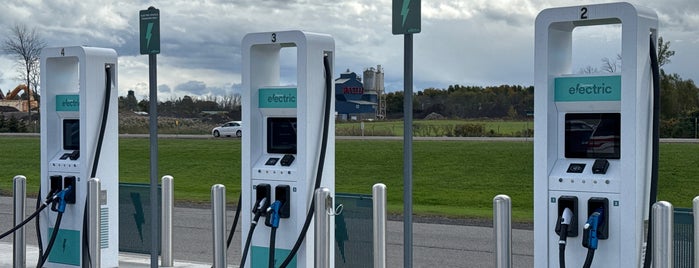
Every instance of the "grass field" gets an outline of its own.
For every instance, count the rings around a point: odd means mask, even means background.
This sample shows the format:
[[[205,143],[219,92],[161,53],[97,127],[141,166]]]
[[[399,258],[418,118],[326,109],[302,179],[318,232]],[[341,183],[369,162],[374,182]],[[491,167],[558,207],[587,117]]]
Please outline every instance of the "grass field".
[[[521,136],[522,133],[527,133],[526,129],[533,129],[533,121],[514,121],[492,120],[415,120],[413,125],[424,128],[428,126],[437,127],[452,126],[460,124],[483,124],[486,132],[488,136]],[[364,122],[364,135],[369,136],[403,136],[403,120],[395,120],[393,121],[380,121]],[[361,135],[361,122],[346,122],[336,121],[336,131],[337,135],[357,136]],[[420,136],[420,131],[416,131],[415,136]],[[424,133],[428,135],[433,133]]]
[[[486,218],[492,216],[492,197],[501,193],[511,195],[513,202],[513,219],[529,222],[532,218],[533,181],[532,176],[532,142],[415,141],[414,146],[414,212],[420,215],[437,215],[453,217],[471,217]],[[240,190],[240,139],[160,139],[159,144],[159,165],[160,175],[173,175],[175,179],[175,197],[177,201],[209,202],[211,185],[218,183],[226,184],[229,202],[236,200]],[[402,141],[361,141],[337,140],[336,145],[336,192],[370,194],[373,183],[382,182],[388,186],[389,213],[398,213],[402,212]],[[699,194],[699,168],[697,164],[699,144],[680,144],[662,143],[660,149],[660,168],[659,199],[672,202],[675,207],[690,207],[692,198]],[[4,194],[10,194],[13,175],[20,174],[28,176],[28,192],[33,196],[37,194],[39,173],[39,137],[20,138],[0,137],[0,147],[4,153],[0,157],[0,190]],[[148,139],[142,138],[120,139],[120,182],[149,183],[149,150]]]

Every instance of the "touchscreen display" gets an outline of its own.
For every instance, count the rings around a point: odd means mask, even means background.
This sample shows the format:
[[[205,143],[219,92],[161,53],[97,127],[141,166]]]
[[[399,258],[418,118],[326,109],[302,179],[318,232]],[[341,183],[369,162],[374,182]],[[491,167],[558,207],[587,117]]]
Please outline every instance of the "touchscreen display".
[[[587,158],[610,159],[620,159],[620,113],[570,113],[565,115],[565,158]]]
[[[78,119],[63,119],[63,150],[79,150],[80,140],[80,124]]]
[[[297,154],[297,118],[275,118],[271,117],[267,119],[267,153],[286,154]]]

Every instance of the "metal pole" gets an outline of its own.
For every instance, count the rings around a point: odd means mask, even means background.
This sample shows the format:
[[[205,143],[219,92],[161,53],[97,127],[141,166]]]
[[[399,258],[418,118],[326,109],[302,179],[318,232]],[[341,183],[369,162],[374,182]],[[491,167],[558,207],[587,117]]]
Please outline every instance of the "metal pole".
[[[386,188],[386,184],[378,183],[372,187],[373,207],[373,239],[374,261],[374,268],[386,268],[386,224],[387,214],[386,205],[387,201]]]
[[[13,178],[13,187],[14,207],[13,211],[14,217],[14,225],[17,226],[24,220],[25,216],[26,185],[26,176],[18,175]],[[26,252],[25,229],[22,227],[13,233],[13,268],[24,268],[26,263]]]
[[[161,267],[173,267],[172,244],[172,224],[173,202],[173,176],[167,175],[162,177],[162,202],[161,233]]]
[[[157,194],[158,180],[158,151],[157,128],[157,103],[157,54],[149,54],[149,114],[150,158],[150,192],[151,222],[154,223],[158,222],[158,218],[159,210]],[[151,224],[151,268],[158,268],[158,237],[159,233],[157,224]]]
[[[657,268],[669,268],[673,267],[673,231],[674,213],[672,204],[665,201],[659,201],[652,206],[652,222],[653,220],[652,229],[653,246],[652,251],[652,267]]]
[[[333,198],[329,189],[325,187],[321,187],[315,191],[314,197],[316,206],[315,209],[314,221],[315,225],[315,248],[314,267],[332,267],[330,262],[332,249],[334,249],[330,243],[330,236],[335,234],[331,234],[330,218],[334,211],[333,202]]]
[[[693,253],[694,259],[693,257],[694,266],[692,267],[699,267],[699,196],[698,196],[693,199],[693,216],[694,220],[693,229],[693,233],[694,237],[693,242],[693,249],[694,249]]]
[[[404,34],[404,104],[403,108],[404,118],[404,135],[403,139],[404,143],[404,194],[403,196],[404,208],[403,212],[404,216],[404,268],[412,268],[413,251],[412,247],[413,243],[412,230],[412,213],[413,209],[412,198],[412,157],[413,147],[412,149],[413,135],[412,129],[413,121],[412,107],[413,83],[413,34]]]
[[[505,195],[496,195],[493,200],[493,229],[495,241],[495,262],[497,268],[510,268],[512,265],[512,240],[511,217],[511,200],[509,196]]]
[[[92,268],[99,268],[101,263],[100,256],[101,252],[100,247],[101,242],[100,231],[100,188],[101,190],[99,178],[92,178],[88,180],[88,231],[88,247],[91,254],[90,263]]]
[[[224,268],[227,266],[226,257],[225,230],[226,221],[225,214],[225,186],[221,184],[217,184],[212,186],[211,190],[212,212],[213,238],[213,249],[214,251],[213,268]]]

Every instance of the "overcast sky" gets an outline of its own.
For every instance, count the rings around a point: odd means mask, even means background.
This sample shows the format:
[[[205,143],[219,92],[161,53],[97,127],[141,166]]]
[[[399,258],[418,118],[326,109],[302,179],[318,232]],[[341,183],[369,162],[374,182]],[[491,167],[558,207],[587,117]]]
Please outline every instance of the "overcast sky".
[[[383,65],[387,91],[402,90],[403,72],[403,37],[391,34],[391,0],[359,0],[345,1],[311,0],[174,0],[158,1],[3,0],[0,4],[0,30],[4,39],[9,33],[9,27],[18,22],[35,28],[47,42],[49,47],[81,45],[114,48],[119,56],[119,95],[124,96],[128,90],[134,90],[138,99],[148,96],[148,56],[139,54],[138,12],[152,5],[161,10],[161,52],[158,56],[158,78],[159,100],[189,96],[222,96],[240,92],[241,74],[241,40],[246,33],[291,30],[301,30],[331,34],[336,43],[335,77],[347,69],[360,74],[365,68]],[[534,45],[534,23],[536,15],[543,9],[581,4],[576,0],[422,0],[422,32],[414,36],[414,79],[415,91],[430,87],[443,88],[453,84],[484,86],[507,84],[533,85]],[[633,4],[649,7],[657,12],[660,22],[660,33],[677,53],[664,68],[666,72],[675,73],[686,79],[699,80],[699,0],[630,0]],[[597,47],[574,41],[574,69],[590,66],[599,68],[603,57],[615,58],[620,51],[620,32],[618,27],[590,27],[574,32],[576,41],[595,37]],[[5,92],[18,84],[15,59],[3,54],[0,58],[0,88]],[[293,81],[287,74],[281,81]],[[588,4],[607,2],[592,0]],[[291,66],[291,62],[285,61],[282,65]]]

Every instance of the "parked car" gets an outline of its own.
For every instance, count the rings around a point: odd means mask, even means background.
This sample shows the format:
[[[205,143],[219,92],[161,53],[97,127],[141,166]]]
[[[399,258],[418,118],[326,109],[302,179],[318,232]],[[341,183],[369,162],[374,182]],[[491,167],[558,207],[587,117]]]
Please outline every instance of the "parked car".
[[[242,135],[242,122],[240,121],[230,121],[218,127],[213,128],[212,133],[213,137],[219,137],[223,136],[232,137],[230,136],[241,137]]]

